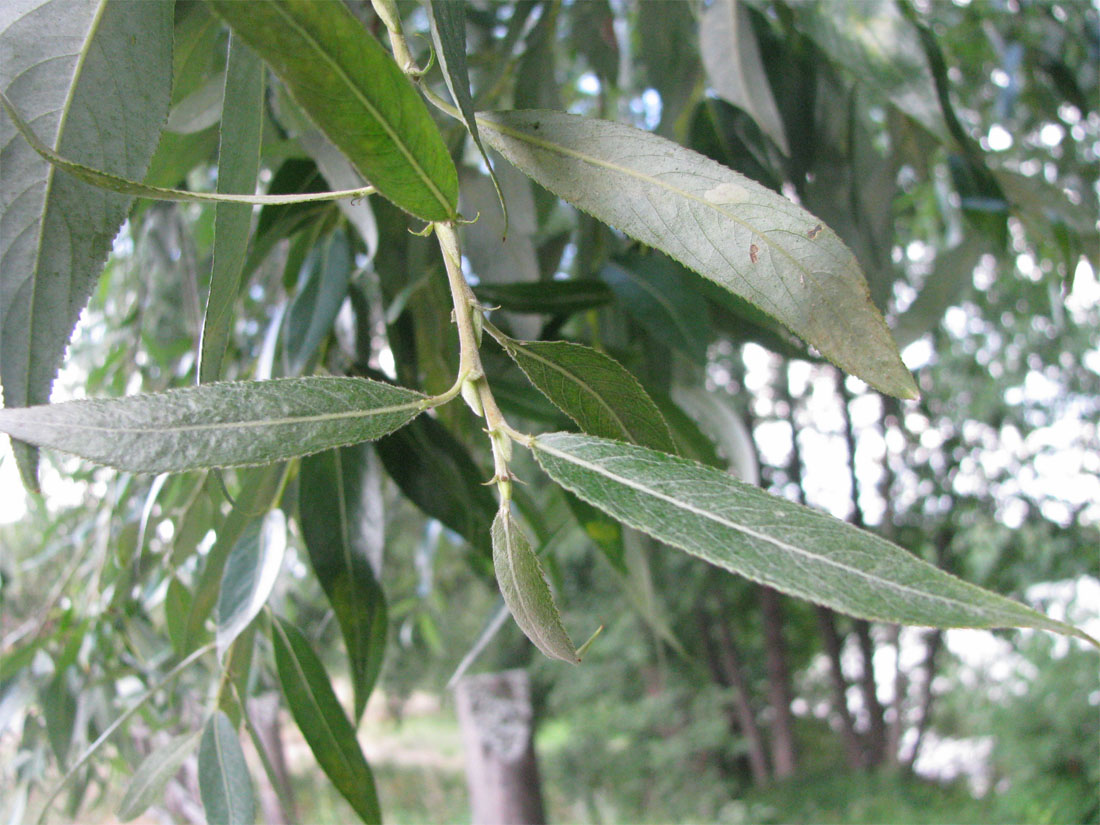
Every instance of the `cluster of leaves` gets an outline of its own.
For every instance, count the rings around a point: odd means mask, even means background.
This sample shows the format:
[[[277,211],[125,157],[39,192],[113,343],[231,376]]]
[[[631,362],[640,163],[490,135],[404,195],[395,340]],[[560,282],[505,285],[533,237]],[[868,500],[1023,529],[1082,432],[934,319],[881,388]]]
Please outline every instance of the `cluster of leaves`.
[[[2,20],[0,145],[16,178],[4,185],[0,349],[5,405],[0,415],[28,484],[37,484],[37,444],[126,470],[111,483],[130,534],[112,553],[101,612],[69,609],[60,628],[38,629],[6,659],[4,679],[31,663],[40,647],[65,640],[54,662],[46,724],[59,763],[68,763],[77,692],[70,683],[82,645],[113,644],[92,616],[123,614],[155,633],[148,613],[163,610],[171,650],[133,657],[149,694],[214,649],[216,690],[198,743],[200,788],[210,821],[250,821],[253,803],[237,736],[258,636],[273,653],[276,679],[319,763],[365,822],[381,818],[372,778],[353,733],[380,670],[389,616],[379,580],[381,545],[366,516],[382,470],[410,501],[465,539],[476,575],[495,576],[518,625],[547,656],[578,662],[539,563],[559,526],[543,514],[555,495],[617,569],[627,571],[622,524],[730,571],[857,617],[940,626],[1027,626],[1080,635],[1074,628],[949,576],[887,540],[734,479],[706,435],[671,397],[674,385],[703,365],[715,335],[838,366],[893,397],[917,395],[881,313],[895,288],[891,199],[903,168],[923,187],[935,183],[928,155],[941,152],[962,198],[962,215],[995,239],[1028,177],[990,168],[951,106],[943,58],[926,24],[906,5],[845,11],[877,19],[899,36],[886,52],[849,34],[843,15],[809,5],[715,3],[705,10],[698,54],[660,41],[695,42],[690,5],[641,3],[633,16],[645,75],[663,105],[655,133],[614,120],[619,106],[645,120],[645,97],[621,101],[612,9],[603,2],[567,7],[576,66],[588,65],[600,100],[565,100],[553,64],[559,5],[521,3],[482,10],[432,1],[424,13],[376,1],[374,8],[261,1],[141,4],[141,15],[108,1],[66,18],[67,40],[57,38],[52,4]],[[142,388],[200,385],[131,397],[45,404],[76,319],[95,288],[112,238],[126,217],[140,245],[163,243],[168,267],[193,240],[170,239],[176,214],[131,198],[216,202],[198,222],[211,263],[190,289],[193,323],[171,330],[144,321],[145,348],[164,347]],[[342,633],[354,690],[352,714],[342,708],[304,626],[264,612],[287,554],[288,539],[303,546]],[[954,277],[930,278],[897,324],[903,343],[925,333],[954,299],[984,248],[964,240],[935,262]],[[143,762],[122,808],[135,815],[197,742],[187,734]],[[406,44],[402,26],[424,26],[455,108],[440,99]],[[1072,224],[1063,220],[1062,268],[1095,243],[1095,229]],[[216,193],[169,190],[203,167],[217,151]],[[65,776],[89,780],[85,762],[131,712],[92,728],[95,740]],[[879,152],[865,124],[872,109],[887,121],[891,152]],[[88,394],[122,395],[107,368],[87,381]],[[154,514],[175,524],[170,540],[146,535]],[[524,490],[513,479],[535,480],[536,464],[559,486]],[[488,445],[500,505],[483,486]],[[483,162],[456,165],[468,138]],[[504,418],[538,429],[580,429],[532,436]],[[697,93],[703,70],[721,99]],[[174,473],[147,485],[126,473]],[[720,59],[727,43],[737,42],[737,66]],[[460,394],[488,427],[452,404]],[[266,198],[252,195],[262,170],[269,179]],[[453,119],[436,122],[425,97]],[[777,192],[792,181],[799,205]]]

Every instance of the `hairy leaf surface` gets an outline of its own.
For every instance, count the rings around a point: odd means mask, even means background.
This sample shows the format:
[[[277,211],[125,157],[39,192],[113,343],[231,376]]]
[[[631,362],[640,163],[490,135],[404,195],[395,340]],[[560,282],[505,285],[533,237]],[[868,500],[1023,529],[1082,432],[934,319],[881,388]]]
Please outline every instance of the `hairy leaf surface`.
[[[539,562],[526,537],[503,506],[493,522],[492,531],[494,567],[502,595],[518,626],[537,648],[549,657],[575,664],[579,662],[575,648],[565,629]]]
[[[334,447],[376,439],[410,422],[419,412],[423,396],[408,389],[360,378],[312,377],[265,381],[221,383],[118,399],[84,400],[26,408],[0,409],[0,430],[18,439],[70,453],[127,471],[157,473],[206,468],[265,464]]]
[[[51,147],[79,161],[137,179],[143,178],[168,110],[172,64],[173,17],[171,4],[55,0],[0,4],[0,91],[17,104]],[[112,242],[129,209],[130,198],[92,188],[56,170],[19,136],[11,117],[0,115],[0,334],[0,376],[6,407],[45,403],[72,330],[94,286]],[[26,445],[15,445],[16,455],[26,482],[34,484],[36,456]]]
[[[427,221],[442,221],[455,217],[457,206],[457,173],[438,130],[422,100],[390,55],[342,3],[301,0],[254,0],[244,3],[227,0],[211,0],[211,7],[274,69],[303,109],[378,191],[402,208]]]
[[[918,394],[879,311],[874,306],[856,260],[835,233],[803,209],[761,185],[705,157],[662,138],[625,125],[550,111],[537,110],[487,113],[478,117],[485,139],[506,158],[545,187],[603,221],[660,250],[772,315],[842,368],[888,394],[910,399]]]
[[[721,471],[641,447],[580,435],[556,433],[537,437],[532,444],[537,460],[554,480],[626,524],[711,563],[787,593],[859,617],[873,620],[943,627],[1033,627],[1089,639],[1088,635],[1016,602],[953,577],[882,538],[819,512],[768,494]]]

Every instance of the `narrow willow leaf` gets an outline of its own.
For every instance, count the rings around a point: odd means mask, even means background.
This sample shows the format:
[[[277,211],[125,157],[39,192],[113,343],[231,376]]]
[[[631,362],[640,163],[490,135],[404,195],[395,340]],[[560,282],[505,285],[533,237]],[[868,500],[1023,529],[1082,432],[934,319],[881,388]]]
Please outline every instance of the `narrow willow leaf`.
[[[473,100],[470,91],[466,54],[466,36],[465,3],[452,0],[428,0],[428,7],[431,33],[437,56],[445,81],[452,98],[458,106],[465,124],[488,169],[505,215],[505,235],[507,235],[507,209],[501,188],[478,131]]]
[[[321,203],[265,206],[260,212],[251,241],[249,253],[243,269],[245,278],[255,270],[280,241],[291,237],[314,221],[320,221],[324,213],[332,208],[331,204]],[[298,193],[323,191],[329,187],[314,161],[302,158],[289,158],[281,165],[272,177],[268,193]]]
[[[718,0],[703,12],[699,27],[700,53],[708,76],[717,94],[750,115],[761,129],[786,155],[790,153],[778,108],[767,79],[756,38],[746,8],[737,0]]]
[[[972,288],[974,270],[983,254],[991,245],[983,235],[975,233],[968,236],[958,245],[937,255],[932,268],[916,297],[898,319],[895,332],[899,345],[904,347],[931,331],[940,323],[947,309],[961,300],[968,290]]]
[[[324,341],[329,336],[338,313],[346,297],[354,263],[352,251],[346,233],[337,230],[327,242],[316,244],[309,254],[304,265],[298,292],[290,305],[285,318],[284,341],[287,373],[293,375],[304,373]]]
[[[706,302],[701,291],[693,288],[691,273],[666,256],[657,254],[640,255],[632,254],[608,263],[600,270],[600,276],[611,288],[628,314],[657,341],[684,353],[700,364],[705,364],[711,336]]]
[[[229,647],[262,609],[273,589],[281,568],[287,544],[287,529],[285,516],[280,509],[269,511],[261,520],[256,520],[240,539],[227,559],[222,577],[217,609],[218,618],[216,636],[218,656],[224,658]]]
[[[548,657],[575,664],[580,661],[573,644],[565,630],[540,564],[527,539],[506,509],[502,506],[493,522],[492,531],[494,566],[502,595],[517,624],[534,645]]]
[[[41,130],[50,146],[74,158],[134,178],[142,178],[154,152],[169,105],[173,27],[172,4],[57,0],[44,3],[0,3],[0,100],[10,117],[0,116],[0,273],[0,380],[8,408],[45,403],[72,330],[96,282],[113,239],[128,212],[130,199],[89,187],[57,171],[17,135],[19,123],[7,104],[13,100]],[[25,445],[13,444],[25,481],[34,486],[36,453]]]
[[[381,667],[385,650],[388,623],[385,596],[369,563],[363,530],[365,502],[364,473],[369,447],[360,445],[316,454],[302,461],[299,488],[299,521],[312,566],[339,623],[348,655],[354,698],[354,721],[360,719]]]
[[[630,442],[669,452],[675,452],[675,446],[664,418],[635,377],[611,357],[583,345],[566,342],[520,342],[502,336],[499,341],[535,386],[550,400],[578,424],[585,433]]]
[[[193,192],[150,185],[76,162],[52,150],[42,143],[8,97],[0,92],[0,107],[12,120],[17,130],[33,150],[47,163],[92,186],[115,193],[162,201],[177,202],[248,204],[255,205],[274,205],[302,203],[363,197],[375,193],[375,187],[369,186],[362,188],[303,194],[271,195],[248,195],[217,193]]]
[[[255,825],[255,809],[252,782],[236,730],[226,715],[218,710],[209,719],[202,734],[198,760],[198,781],[204,812],[209,825]]]
[[[444,142],[423,101],[391,56],[342,3],[316,3],[299,0],[254,0],[245,4],[229,0],[211,0],[210,5],[269,64],[315,123],[380,193],[413,215],[432,222],[455,218],[457,203],[457,173]]]
[[[388,384],[356,378],[310,377],[264,381],[220,383],[118,399],[84,400],[25,408],[0,409],[0,429],[12,437],[129,471],[156,473],[206,468],[265,464],[380,437],[405,425],[419,413],[424,397],[416,392]]]
[[[873,304],[857,262],[835,233],[807,212],[781,196],[703,156],[664,139],[629,126],[557,112],[538,110],[487,113],[478,116],[484,138],[508,160],[548,189],[605,222],[662,251],[734,293],[755,304],[817,348],[826,357],[883,392],[907,399],[919,394],[881,316]]]
[[[551,281],[527,283],[480,284],[474,288],[475,295],[482,304],[491,307],[498,307],[511,312],[565,315],[603,306],[613,300],[614,295],[608,286],[601,281],[588,279],[584,280]]]
[[[1077,636],[1099,645],[1085,633],[1016,602],[960,580],[923,561],[885,539],[819,512],[768,494],[721,471],[641,447],[580,435],[557,433],[537,437],[531,445],[540,464],[555,481],[630,526],[711,563],[787,593],[864,619],[941,627],[1031,627]]]
[[[237,38],[231,34],[223,98],[217,188],[219,193],[254,194],[259,168],[263,115],[264,69],[260,59]],[[200,342],[199,381],[203,383],[215,381],[220,377],[222,363],[233,324],[248,243],[252,212],[252,206],[240,204],[219,204],[215,209],[215,219],[211,277]]]
[[[329,678],[320,660],[297,628],[281,619],[272,623],[272,637],[279,680],[290,711],[322,770],[365,823],[381,823],[381,813],[372,773],[356,738],[355,731],[337,700]]]
[[[194,732],[177,737],[148,755],[136,769],[119,805],[117,816],[123,822],[129,821],[137,817],[160,799],[165,786],[179,770],[183,762],[194,751],[200,732]]]

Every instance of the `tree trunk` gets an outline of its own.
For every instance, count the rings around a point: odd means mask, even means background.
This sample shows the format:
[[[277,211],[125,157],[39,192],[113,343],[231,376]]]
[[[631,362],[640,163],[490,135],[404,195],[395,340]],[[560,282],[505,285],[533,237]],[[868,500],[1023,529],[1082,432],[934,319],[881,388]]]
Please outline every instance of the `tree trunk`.
[[[933,699],[932,685],[935,674],[937,656],[942,646],[943,636],[943,630],[930,630],[926,644],[926,654],[923,668],[924,674],[924,679],[919,707],[917,726],[917,734],[911,751],[905,760],[908,767],[912,769],[916,762],[929,724]]]
[[[751,706],[747,685],[738,649],[726,620],[722,619],[716,622],[719,637],[716,650],[704,615],[699,612],[700,633],[708,652],[708,659],[718,683],[733,690],[733,709],[736,721],[736,728],[746,740],[750,770],[755,785],[764,786],[769,780],[769,771],[764,741]]]
[[[763,585],[759,590],[762,615],[768,685],[768,699],[774,715],[771,738],[772,760],[775,777],[782,778],[792,776],[796,770],[795,746],[791,708],[791,694],[790,675],[786,659],[786,647],[783,631],[782,607],[778,591]]]
[[[534,725],[529,678],[526,670],[515,670],[463,677],[455,686],[456,703],[466,756],[467,777],[470,794],[472,821],[478,825],[543,825],[545,818],[539,775],[533,744]]]
[[[864,767],[863,752],[847,701],[848,682],[844,677],[841,660],[841,642],[836,626],[835,613],[828,608],[817,605],[816,610],[819,628],[830,667],[830,680],[832,684],[834,696],[834,705],[840,720],[841,736],[844,745],[846,762],[849,768],[854,770]]]
[[[862,670],[860,684],[865,708],[869,716],[866,753],[868,766],[877,766],[883,764],[886,744],[886,732],[883,706],[878,698],[876,681],[873,666],[874,645],[871,636],[869,622],[862,620],[855,620],[854,625],[862,660]]]

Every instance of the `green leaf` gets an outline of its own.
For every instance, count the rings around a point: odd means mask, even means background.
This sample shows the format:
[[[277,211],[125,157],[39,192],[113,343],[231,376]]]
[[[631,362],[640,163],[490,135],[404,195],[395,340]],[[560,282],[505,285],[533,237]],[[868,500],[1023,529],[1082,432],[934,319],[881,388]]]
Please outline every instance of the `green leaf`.
[[[494,496],[483,484],[487,473],[482,473],[463,444],[438,420],[425,416],[397,432],[377,442],[376,449],[386,471],[405,495],[426,514],[437,519],[466,539],[475,552],[474,562],[483,572],[488,573],[490,551],[486,541],[496,508]]]
[[[194,732],[177,737],[148,755],[136,769],[118,807],[117,817],[124,822],[134,819],[159,800],[168,781],[177,773],[185,759],[193,752],[200,733]]]
[[[574,664],[579,662],[576,649],[565,630],[539,562],[528,541],[504,505],[499,511],[492,525],[493,558],[498,583],[504,599],[518,626],[537,648],[547,656]]]
[[[173,19],[171,3],[88,2],[75,5],[65,0],[37,4],[7,3],[0,5],[0,91],[18,105],[57,150],[85,162],[141,179],[152,157],[169,104]],[[93,188],[60,173],[17,136],[14,119],[0,115],[0,151],[4,156],[0,201],[0,249],[0,380],[8,408],[45,403],[72,330],[94,286],[114,237],[129,210],[130,199]],[[25,445],[13,444],[26,483],[35,486],[37,454]]]
[[[253,271],[267,256],[278,242],[293,235],[333,208],[330,203],[317,202],[315,203],[266,206],[260,212],[244,269],[245,276]],[[272,193],[289,193],[320,192],[328,189],[328,183],[312,160],[301,158],[290,158],[283,163],[273,175],[268,191]]]
[[[711,337],[706,302],[701,291],[694,289],[690,280],[693,276],[668,257],[656,254],[642,255],[633,254],[605,264],[599,275],[618,297],[625,311],[658,341],[687,355],[700,364],[706,363],[707,349]]]
[[[566,342],[521,342],[501,336],[498,340],[536,387],[589,434],[640,444],[664,451],[675,452],[675,447],[665,419],[635,377],[611,357],[583,345]]]
[[[198,755],[198,778],[200,794],[207,821],[211,825],[255,825],[255,809],[251,776],[235,729],[225,713],[217,711],[209,719],[203,731]]]
[[[532,283],[479,284],[473,288],[476,298],[486,306],[497,307],[511,312],[565,315],[600,307],[610,302],[614,296],[608,286],[601,281],[586,279],[584,280],[548,281]]]
[[[886,540],[822,513],[768,494],[721,471],[641,447],[580,435],[557,433],[536,437],[531,445],[540,464],[555,481],[630,526],[711,563],[784,592],[864,619],[941,627],[1032,627],[1080,637],[1097,644],[1085,633],[1006,598],[967,583],[936,568]]]
[[[316,454],[301,462],[299,490],[299,521],[312,566],[339,623],[348,655],[354,696],[354,720],[360,719],[381,667],[385,650],[388,620],[384,594],[370,565],[362,529],[364,515],[364,472],[368,447],[360,445]]]
[[[704,66],[715,92],[727,101],[745,111],[786,155],[790,154],[780,114],[766,76],[758,45],[747,10],[738,0],[717,0],[703,12],[699,27],[700,50]]]
[[[355,731],[340,705],[321,662],[299,630],[287,622],[279,619],[272,623],[272,636],[279,679],[291,713],[318,763],[337,789],[365,823],[380,823],[381,813],[372,774],[356,738]]]
[[[226,652],[232,643],[251,622],[267,602],[280,572],[287,544],[287,529],[285,517],[281,510],[275,509],[251,524],[229,555],[223,571],[217,609],[216,643],[219,657],[224,659]]]
[[[259,169],[261,137],[263,121],[264,70],[260,59],[236,37],[231,35],[223,95],[217,189],[219,193],[254,195]],[[253,207],[243,204],[220,204],[215,207],[213,255],[210,285],[204,316],[200,347],[199,382],[204,383],[218,380],[232,328],[248,242]]]
[[[986,238],[977,233],[968,235],[956,246],[937,255],[932,269],[914,300],[899,317],[895,329],[895,334],[900,346],[904,347],[920,338],[938,325],[949,307],[959,302],[973,286],[973,273],[983,254],[991,246]]]
[[[287,312],[284,339],[288,374],[300,374],[305,370],[331,331],[337,315],[346,297],[353,267],[352,251],[346,233],[337,230],[327,242],[314,246],[303,267],[302,280],[298,291]]]
[[[507,214],[504,198],[478,130],[473,100],[470,91],[466,54],[466,38],[465,3],[452,0],[427,0],[432,39],[447,88],[460,111],[464,122],[479,152],[484,160],[497,191],[502,210]]]
[[[835,234],[806,211],[768,189],[696,153],[633,127],[556,112],[539,110],[489,113],[478,116],[486,140],[512,163],[547,188],[601,220],[662,251],[734,293],[754,303],[817,348],[826,357],[883,392],[909,399],[919,394],[881,316],[873,304],[856,260]]]
[[[457,205],[457,172],[437,128],[419,95],[387,52],[342,3],[318,3],[305,0],[254,0],[245,4],[229,0],[210,0],[211,7],[268,63],[314,122],[379,192],[405,210],[429,222],[455,218]]]
[[[168,583],[164,604],[166,629],[174,651],[178,655],[186,655],[188,642],[186,629],[192,601],[190,591],[177,577],[173,576]]]
[[[424,397],[413,391],[384,383],[355,378],[311,377],[264,381],[221,383],[120,399],[84,400],[26,408],[0,409],[0,431],[37,445],[53,448],[125,470],[150,473],[173,472],[204,468],[263,464],[377,438],[410,422],[420,411]]]

